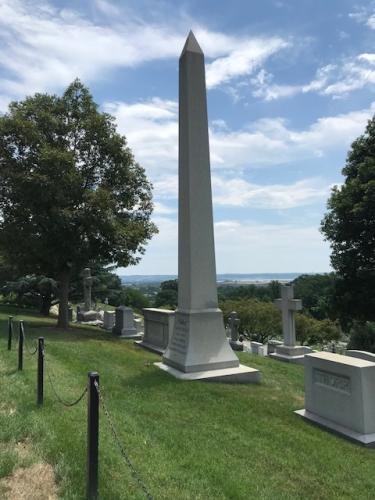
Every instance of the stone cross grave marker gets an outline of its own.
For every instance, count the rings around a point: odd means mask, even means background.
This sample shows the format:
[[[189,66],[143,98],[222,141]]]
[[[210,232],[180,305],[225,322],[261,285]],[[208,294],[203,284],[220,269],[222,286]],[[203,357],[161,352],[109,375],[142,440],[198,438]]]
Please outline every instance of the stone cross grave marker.
[[[230,332],[231,337],[229,343],[233,350],[238,351],[243,351],[243,343],[239,341],[239,330],[240,320],[238,316],[237,312],[234,311],[229,315],[228,320]]]
[[[281,299],[274,300],[274,304],[282,311],[282,326],[284,343],[280,345],[275,345],[275,352],[270,353],[270,356],[276,359],[298,364],[303,364],[304,360],[305,354],[311,352],[311,348],[304,346],[300,346],[296,345],[295,320],[295,313],[302,309],[302,301],[298,299],[294,299],[294,294],[293,285],[289,284],[287,285],[281,285]]]
[[[90,268],[85,268],[83,271],[83,278],[84,300],[84,311],[90,311],[92,308],[92,301],[91,294],[93,281],[93,277],[91,276],[91,272]]]
[[[294,299],[294,292],[293,285],[281,285],[281,298],[274,301],[275,305],[282,311],[282,327],[283,331],[284,345],[293,347],[296,345],[295,322],[295,313],[302,309],[302,301],[299,299]]]

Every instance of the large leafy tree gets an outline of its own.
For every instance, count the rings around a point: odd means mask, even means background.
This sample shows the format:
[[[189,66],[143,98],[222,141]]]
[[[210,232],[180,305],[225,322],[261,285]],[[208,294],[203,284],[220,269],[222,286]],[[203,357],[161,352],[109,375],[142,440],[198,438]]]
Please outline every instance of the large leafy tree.
[[[11,104],[7,113],[0,117],[0,251],[24,273],[45,275],[58,280],[60,307],[58,325],[66,328],[70,280],[93,261],[103,265],[112,264],[125,267],[136,263],[156,229],[150,220],[152,205],[151,187],[142,168],[136,163],[124,137],[117,133],[114,120],[110,115],[100,112],[88,90],[80,81],[76,80],[70,85],[62,96],[39,94]]]
[[[342,172],[345,178],[342,186],[333,188],[331,196],[328,202],[328,211],[322,222],[322,232],[330,242],[332,250],[331,261],[334,268],[337,272],[335,287],[335,306],[340,309],[341,317],[346,323],[352,319],[365,320],[375,320],[375,116],[368,123],[365,133],[353,143],[347,157],[346,164]]]

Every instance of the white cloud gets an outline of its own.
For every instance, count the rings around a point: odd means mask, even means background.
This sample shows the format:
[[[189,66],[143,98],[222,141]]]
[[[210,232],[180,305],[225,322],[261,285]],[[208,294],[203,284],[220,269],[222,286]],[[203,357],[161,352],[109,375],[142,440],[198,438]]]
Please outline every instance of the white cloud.
[[[331,186],[326,183],[323,179],[317,178],[311,178],[305,179],[289,184],[269,184],[261,185],[249,182],[243,178],[237,177],[237,178],[222,176],[216,172],[212,177],[212,182],[213,202],[215,206],[236,207],[253,207],[259,209],[283,210],[298,207],[307,206],[318,201],[325,200],[328,196]],[[154,194],[157,199],[166,200],[177,200],[178,194],[178,179],[177,175],[167,175],[154,183]]]
[[[2,47],[0,54],[0,67],[5,75],[0,82],[0,94],[3,101],[14,97],[18,98],[36,91],[48,91],[60,89],[68,84],[76,77],[89,81],[108,78],[111,71],[121,67],[132,68],[151,61],[178,57],[182,49],[188,29],[192,25],[209,61],[207,68],[207,80],[209,85],[216,86],[239,76],[248,74],[273,54],[290,44],[278,37],[263,38],[239,37],[211,31],[190,19],[185,19],[177,12],[175,19],[167,24],[145,22],[128,9],[122,12],[121,7],[104,0],[96,0],[94,6],[112,21],[105,24],[97,15],[99,21],[84,16],[73,10],[60,9],[42,1],[28,2],[24,0],[1,0],[0,5],[0,43]]]
[[[222,220],[215,223],[215,240],[217,269],[218,273],[230,272],[235,273],[268,272],[320,272],[329,270],[329,247],[316,227],[295,226],[286,224],[262,224],[251,221],[227,220]],[[178,231],[177,220],[164,217],[156,217],[155,222],[159,229],[159,234],[155,236],[150,243],[140,265],[117,271],[121,274],[177,274],[177,253]]]
[[[259,97],[267,101],[293,96],[300,93],[317,93],[321,95],[326,95],[337,99],[347,97],[351,92],[362,89],[366,87],[371,88],[375,88],[375,53],[364,53],[353,57],[344,59],[340,64],[330,64],[318,69],[314,78],[311,82],[301,85],[281,85],[273,83],[273,75],[266,73],[264,69],[259,72],[257,76],[251,79],[251,83],[254,87],[253,94],[255,97]]]
[[[175,168],[178,154],[178,126],[177,122],[178,106],[175,101],[166,100],[162,100],[158,98],[154,98],[150,100],[131,104],[122,102],[112,103],[108,103],[104,106],[105,110],[109,112],[115,116],[120,132],[126,135],[129,144],[136,156],[137,160],[149,169],[149,173],[154,177],[157,172],[169,168]]]
[[[233,49],[227,56],[221,57],[212,62],[207,65],[206,75],[207,85],[210,88],[229,81],[236,77],[250,74],[266,60],[272,55],[285,48],[290,47],[290,43],[280,38],[275,37],[267,39],[255,39],[243,42],[238,44],[237,48]]]
[[[372,15],[367,19],[366,24],[370,28],[375,30],[375,14]]]
[[[375,14],[374,12],[375,8],[375,4],[372,0],[367,7],[357,7],[355,11],[348,14],[349,18],[353,19],[357,22],[365,25],[371,29],[375,29]]]
[[[330,96],[337,99],[346,97],[353,91],[362,89],[366,87],[373,88],[375,85],[375,53],[364,53],[352,58],[344,60],[341,64],[332,64],[319,68],[313,80],[306,84],[300,85],[281,85],[272,83],[273,75],[267,74],[262,69],[258,74],[251,82],[254,88],[253,95],[268,101],[289,97],[299,94],[314,93]]]
[[[174,208],[172,208],[162,203],[158,202],[154,202],[154,207],[153,214],[154,218],[156,216],[171,215],[176,213],[176,209]]]
[[[282,210],[309,205],[317,201],[327,198],[331,186],[320,179],[306,179],[290,184],[279,184],[257,185],[240,178],[234,179],[228,179],[215,176],[213,178],[213,196],[215,205],[246,207],[254,207],[260,209],[271,209]]]
[[[303,130],[294,130],[282,118],[262,119],[236,130],[229,130],[225,123],[216,121],[210,131],[211,161],[214,169],[249,169],[262,166],[283,164],[326,155],[332,151],[345,152],[356,137],[363,133],[368,119],[372,117],[375,110],[375,103],[370,108],[327,117],[322,117]],[[133,150],[137,159],[147,168],[149,174],[154,181],[162,180],[160,175],[172,170],[177,171],[178,151],[178,121],[177,102],[155,98],[141,103],[108,103],[104,108],[115,115],[120,132],[126,135],[130,146]]]

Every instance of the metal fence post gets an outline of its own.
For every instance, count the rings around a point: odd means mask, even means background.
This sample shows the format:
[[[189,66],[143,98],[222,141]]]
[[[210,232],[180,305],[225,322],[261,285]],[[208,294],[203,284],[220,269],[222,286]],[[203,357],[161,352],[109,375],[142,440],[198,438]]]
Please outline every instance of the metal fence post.
[[[8,350],[11,350],[12,345],[13,327],[13,316],[9,316],[8,323]]]
[[[37,404],[42,406],[44,397],[44,338],[39,336],[38,341],[38,357],[37,380]]]
[[[90,372],[88,375],[88,399],[88,421],[87,444],[87,500],[98,500],[98,454],[99,432],[99,395],[95,383],[99,384],[99,374],[96,372]]]
[[[24,333],[24,329],[23,322],[24,321],[20,320],[19,325],[19,334],[18,353],[18,370],[22,370],[23,368],[23,353]]]

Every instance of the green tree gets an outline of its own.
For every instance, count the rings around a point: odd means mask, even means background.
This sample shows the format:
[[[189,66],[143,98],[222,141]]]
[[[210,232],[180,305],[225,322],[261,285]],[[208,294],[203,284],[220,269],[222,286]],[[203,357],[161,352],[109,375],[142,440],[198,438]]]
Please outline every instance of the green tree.
[[[142,168],[136,163],[124,137],[117,133],[114,119],[108,114],[99,112],[87,88],[76,79],[61,96],[37,94],[22,101],[10,103],[8,112],[0,118],[0,251],[25,274],[42,274],[58,280],[60,303],[58,325],[65,328],[68,324],[67,317],[70,280],[92,262],[100,262],[102,266],[111,264],[125,267],[138,262],[147,242],[157,230],[150,220],[152,205],[151,187]]]
[[[41,314],[48,316],[50,308],[53,303],[57,303],[56,297],[57,293],[57,282],[51,278],[43,276],[28,275],[18,278],[17,280],[7,282],[2,288],[2,292],[7,301],[22,306],[26,305],[39,308]]]
[[[177,307],[178,299],[178,280],[168,280],[160,284],[160,289],[157,294],[154,300],[154,307],[161,307],[173,309]]]
[[[293,281],[294,287],[294,295],[302,300],[303,308],[304,311],[317,319],[334,318],[335,316],[333,309],[333,305],[335,278],[334,273],[327,273],[325,274],[301,275]]]
[[[143,308],[146,308],[150,306],[149,299],[139,290],[133,287],[127,286],[123,287],[122,298],[122,303],[127,306],[129,306],[141,312]]]
[[[375,322],[366,322],[354,321],[352,327],[350,331],[350,340],[348,344],[348,349],[363,350],[375,353]]]
[[[338,309],[345,325],[354,318],[362,321],[369,320],[375,320],[375,172],[375,116],[368,123],[365,133],[353,143],[347,157],[346,164],[342,172],[345,178],[343,185],[334,187],[328,202],[328,211],[322,222],[321,228],[332,249],[331,262],[338,275],[335,286],[335,305]]]
[[[240,320],[239,332],[247,337],[260,342],[265,342],[270,338],[280,336],[282,332],[281,321],[281,313],[271,302],[260,301],[256,299],[242,299],[238,300],[229,300],[219,303],[223,311],[225,323],[227,322],[229,314],[233,311],[236,311]]]

